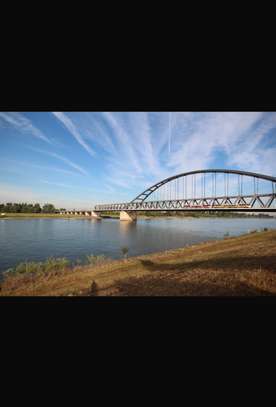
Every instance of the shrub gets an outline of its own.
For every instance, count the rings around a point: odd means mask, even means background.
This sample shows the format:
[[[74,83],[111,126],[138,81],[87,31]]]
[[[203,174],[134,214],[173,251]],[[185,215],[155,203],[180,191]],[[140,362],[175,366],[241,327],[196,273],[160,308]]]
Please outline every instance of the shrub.
[[[60,270],[64,271],[70,264],[69,260],[65,258],[49,258],[44,262],[24,262],[20,263],[14,268],[8,269],[5,273],[6,276],[10,274],[10,273],[15,274],[24,274],[41,273],[53,271],[60,271]]]
[[[121,250],[124,257],[126,259],[128,254],[129,248],[127,247],[122,247]]]
[[[14,271],[16,274],[31,273],[39,272],[42,270],[43,266],[44,265],[40,262],[24,262],[19,264],[15,267]]]
[[[70,265],[70,261],[68,259],[64,258],[55,258],[51,257],[47,259],[44,264],[44,270],[42,270],[46,272],[53,271],[57,271],[62,270],[64,271],[66,267],[67,267]]]
[[[103,263],[106,259],[104,255],[96,255],[90,254],[92,255],[87,255],[86,257],[89,264],[94,265],[98,264]]]

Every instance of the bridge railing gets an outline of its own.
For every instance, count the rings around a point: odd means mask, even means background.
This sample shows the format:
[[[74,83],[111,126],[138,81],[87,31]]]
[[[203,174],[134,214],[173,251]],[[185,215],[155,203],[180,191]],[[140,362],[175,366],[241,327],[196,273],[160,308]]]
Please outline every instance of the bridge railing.
[[[137,196],[130,202],[96,205],[94,209],[96,211],[166,210],[207,209],[250,209],[254,208],[273,209],[276,191],[276,178],[272,176],[238,170],[216,169],[209,169],[186,172],[167,178],[153,185]]]
[[[214,209],[268,209],[272,207],[274,200],[276,201],[276,194],[254,194],[256,195],[232,196],[212,197],[188,199],[180,199],[168,200],[119,203],[96,205],[94,208],[95,211],[122,211],[163,210],[199,209],[203,210]]]

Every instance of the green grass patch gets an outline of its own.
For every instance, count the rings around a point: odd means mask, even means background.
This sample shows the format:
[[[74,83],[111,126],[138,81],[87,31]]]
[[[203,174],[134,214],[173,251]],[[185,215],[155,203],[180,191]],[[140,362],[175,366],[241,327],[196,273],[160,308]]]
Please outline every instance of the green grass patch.
[[[88,264],[93,265],[98,265],[105,262],[108,259],[103,255],[96,255],[90,254],[92,255],[87,255],[86,257]]]
[[[34,273],[39,274],[55,271],[63,271],[70,266],[70,261],[65,258],[58,258],[52,257],[43,262],[23,262],[19,264],[13,268],[8,269],[5,273],[6,276],[11,275],[26,274],[30,274]]]

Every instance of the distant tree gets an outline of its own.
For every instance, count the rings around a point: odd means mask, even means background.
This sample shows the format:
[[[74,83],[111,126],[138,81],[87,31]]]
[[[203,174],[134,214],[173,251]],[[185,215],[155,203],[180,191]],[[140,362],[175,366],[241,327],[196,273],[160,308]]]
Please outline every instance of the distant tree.
[[[56,210],[53,204],[50,204],[48,203],[44,205],[42,210],[44,214],[45,213],[55,213]]]
[[[27,204],[26,209],[26,213],[33,213],[34,211],[34,209],[33,204]]]
[[[20,213],[21,211],[21,205],[18,203],[14,203],[12,209],[13,212],[16,213]]]
[[[41,212],[41,208],[39,203],[36,203],[34,206],[34,213],[40,213]]]
[[[23,213],[27,213],[28,211],[28,204],[26,203],[22,203],[21,206],[21,212]]]
[[[13,204],[11,203],[7,203],[5,209],[6,212],[11,213],[12,211]]]
[[[24,203],[12,203],[11,202],[4,204],[5,203],[0,204],[0,212],[3,213],[38,213],[42,212],[47,213],[54,213],[57,211],[56,210],[53,204],[49,204],[49,203],[45,204],[42,209],[39,203],[32,204]]]

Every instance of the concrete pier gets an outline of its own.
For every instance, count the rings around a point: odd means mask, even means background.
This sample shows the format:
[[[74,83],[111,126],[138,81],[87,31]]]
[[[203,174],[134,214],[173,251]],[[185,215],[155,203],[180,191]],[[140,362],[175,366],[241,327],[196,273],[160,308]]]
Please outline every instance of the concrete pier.
[[[95,218],[96,219],[100,219],[98,220],[102,219],[100,215],[97,213],[93,211],[91,211],[91,217]]]
[[[137,216],[135,212],[120,211],[120,221],[128,221],[132,222],[137,220]]]

